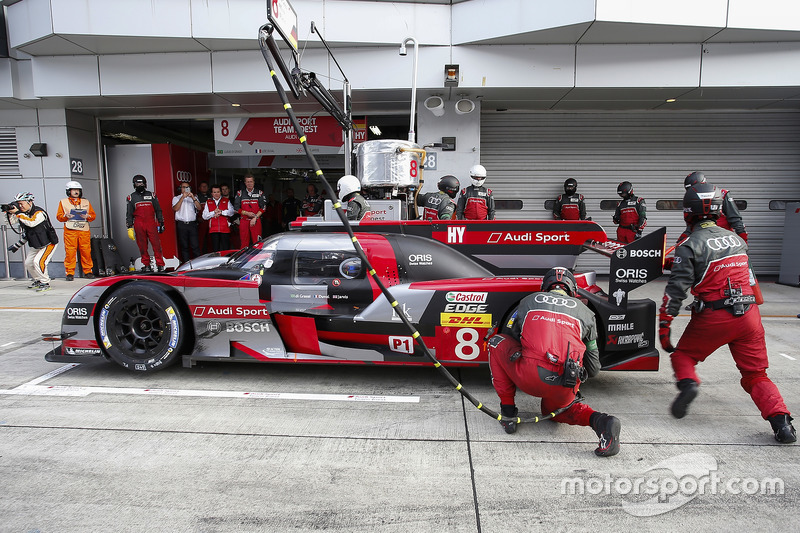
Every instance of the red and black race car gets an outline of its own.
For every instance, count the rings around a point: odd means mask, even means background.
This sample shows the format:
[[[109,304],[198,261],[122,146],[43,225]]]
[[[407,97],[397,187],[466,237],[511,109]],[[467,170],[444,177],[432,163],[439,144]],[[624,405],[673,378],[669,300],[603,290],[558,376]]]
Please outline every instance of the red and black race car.
[[[398,233],[356,233],[372,267],[399,304],[395,308],[383,296],[345,233],[289,232],[269,237],[228,257],[201,260],[202,268],[184,268],[172,273],[122,275],[94,281],[76,292],[66,308],[62,320],[61,343],[45,356],[49,362],[81,362],[103,357],[133,371],[152,372],[180,361],[188,368],[198,361],[283,362],[419,365],[432,364],[396,313],[404,313],[442,364],[456,366],[487,364],[487,335],[500,330],[523,296],[540,290],[541,276],[498,276],[457,250],[433,239]],[[602,368],[610,370],[658,370],[659,355],[655,345],[655,303],[650,299],[613,302],[595,283],[595,273],[576,274],[582,300],[597,314]]]

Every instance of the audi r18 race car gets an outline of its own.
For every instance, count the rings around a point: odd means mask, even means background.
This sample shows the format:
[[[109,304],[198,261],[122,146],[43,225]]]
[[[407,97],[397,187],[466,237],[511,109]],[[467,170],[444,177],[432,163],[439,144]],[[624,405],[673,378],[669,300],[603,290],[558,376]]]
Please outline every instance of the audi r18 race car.
[[[65,309],[59,344],[45,356],[49,362],[82,362],[99,358],[109,359],[132,371],[152,372],[180,361],[188,368],[198,361],[289,362],[412,365],[432,364],[397,313],[403,313],[441,363],[456,366],[487,364],[487,337],[501,330],[522,297],[540,290],[542,276],[497,276],[462,253],[434,239],[402,234],[357,233],[358,240],[377,275],[398,303],[395,307],[384,297],[345,233],[314,233],[290,232],[271,236],[230,256],[204,262],[205,268],[183,269],[170,273],[134,274],[97,279],[76,292]],[[650,299],[613,302],[596,284],[594,273],[576,274],[580,296],[596,314],[601,363],[605,370],[657,370],[659,358],[655,343],[655,303]],[[556,298],[543,292],[541,298]]]

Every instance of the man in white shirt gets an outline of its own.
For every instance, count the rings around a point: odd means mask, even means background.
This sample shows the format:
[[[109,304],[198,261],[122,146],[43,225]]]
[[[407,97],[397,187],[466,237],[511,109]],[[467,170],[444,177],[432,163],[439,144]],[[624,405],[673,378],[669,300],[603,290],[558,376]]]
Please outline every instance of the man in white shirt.
[[[209,221],[209,231],[208,235],[211,243],[211,250],[215,252],[220,251],[225,251],[230,249],[230,236],[231,232],[230,228],[229,217],[233,215],[234,211],[233,204],[228,198],[222,196],[220,185],[213,185],[211,188],[211,196],[205,204],[202,215],[202,218]]]
[[[200,255],[198,234],[197,215],[198,211],[202,210],[202,206],[196,196],[191,191],[191,186],[187,183],[182,183],[180,189],[181,194],[174,197],[172,201],[172,207],[174,212],[179,256],[182,263]]]

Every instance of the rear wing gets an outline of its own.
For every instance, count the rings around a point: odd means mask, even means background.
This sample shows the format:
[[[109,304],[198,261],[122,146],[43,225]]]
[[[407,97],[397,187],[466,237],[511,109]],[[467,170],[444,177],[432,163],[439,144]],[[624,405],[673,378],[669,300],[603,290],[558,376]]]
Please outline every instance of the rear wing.
[[[663,275],[664,260],[667,252],[666,247],[666,228],[662,227],[629,244],[624,244],[609,240],[602,242],[594,240],[589,240],[583,245],[584,249],[591,250],[611,258],[609,278],[609,302],[621,308],[626,307],[629,292]]]

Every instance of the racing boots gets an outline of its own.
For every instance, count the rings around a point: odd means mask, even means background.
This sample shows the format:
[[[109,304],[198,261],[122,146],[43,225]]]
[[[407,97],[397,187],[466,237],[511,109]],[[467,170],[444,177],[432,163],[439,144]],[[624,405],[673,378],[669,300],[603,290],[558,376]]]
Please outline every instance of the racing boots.
[[[796,431],[791,423],[793,419],[789,414],[779,414],[771,416],[767,419],[770,423],[772,427],[776,441],[786,444],[796,442]]]
[[[613,416],[604,413],[594,412],[590,418],[590,424],[600,439],[598,447],[594,452],[597,456],[604,457],[608,457],[616,455],[620,449],[619,436],[621,429],[621,423],[619,419]]]
[[[145,273],[152,273],[153,271],[152,267],[149,265],[145,265],[141,268],[140,272]]]
[[[518,420],[516,417],[518,416],[518,408],[514,405],[501,405],[501,414],[504,419],[500,420],[500,424],[508,435],[516,432]]]
[[[696,397],[698,393],[698,383],[690,378],[685,378],[678,381],[677,386],[680,392],[673,402],[671,408],[671,413],[675,418],[680,419],[686,415],[688,406]]]

